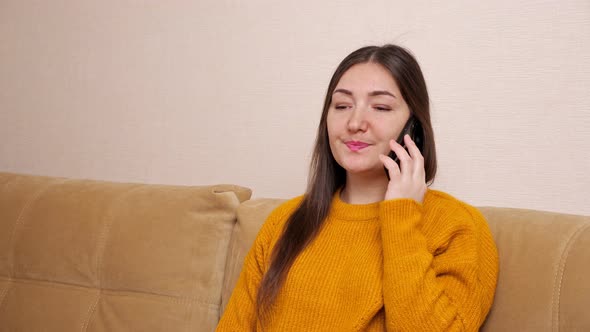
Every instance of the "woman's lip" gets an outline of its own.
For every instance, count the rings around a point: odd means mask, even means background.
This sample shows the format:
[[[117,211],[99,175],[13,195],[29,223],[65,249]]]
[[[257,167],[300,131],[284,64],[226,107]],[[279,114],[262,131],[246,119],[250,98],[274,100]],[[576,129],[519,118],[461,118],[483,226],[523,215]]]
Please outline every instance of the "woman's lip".
[[[349,141],[345,142],[345,144],[350,150],[354,151],[358,151],[367,147],[371,144],[369,144],[366,143],[358,141]]]

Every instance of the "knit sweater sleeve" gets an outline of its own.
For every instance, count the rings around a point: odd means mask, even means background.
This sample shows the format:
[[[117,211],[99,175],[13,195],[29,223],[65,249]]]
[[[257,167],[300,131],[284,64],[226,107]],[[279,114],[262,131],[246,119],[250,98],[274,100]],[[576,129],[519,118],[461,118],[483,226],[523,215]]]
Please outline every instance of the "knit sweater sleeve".
[[[445,194],[429,192],[423,205],[411,199],[399,199],[380,202],[379,215],[383,248],[383,297],[388,331],[477,331],[483,322],[492,304],[496,285],[498,269],[498,260],[497,251],[486,221],[478,210]]]
[[[217,325],[216,332],[237,332],[256,331],[257,327],[256,299],[260,282],[270,263],[270,258],[272,249],[285,222],[297,203],[298,199],[293,199],[284,203],[273,211],[267,218],[257,235],[253,244],[245,258],[244,263],[237,282],[223,315]]]

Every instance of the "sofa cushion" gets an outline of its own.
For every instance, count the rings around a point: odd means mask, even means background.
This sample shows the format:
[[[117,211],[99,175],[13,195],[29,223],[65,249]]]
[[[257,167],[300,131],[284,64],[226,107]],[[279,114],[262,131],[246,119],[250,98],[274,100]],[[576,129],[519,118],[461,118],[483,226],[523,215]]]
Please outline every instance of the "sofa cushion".
[[[228,252],[228,257],[225,270],[225,279],[222,291],[222,301],[221,312],[222,314],[238,279],[245,257],[253,243],[262,225],[269,214],[285,200],[283,199],[260,198],[252,200],[246,201],[239,206],[237,212],[237,222],[234,228],[231,239]]]
[[[217,323],[227,251],[239,203],[249,198],[251,190],[233,185],[201,186],[174,186],[118,183],[45,177],[0,173],[0,331],[30,331],[35,330],[58,331],[82,330],[95,331],[169,331],[189,330],[212,331]]]

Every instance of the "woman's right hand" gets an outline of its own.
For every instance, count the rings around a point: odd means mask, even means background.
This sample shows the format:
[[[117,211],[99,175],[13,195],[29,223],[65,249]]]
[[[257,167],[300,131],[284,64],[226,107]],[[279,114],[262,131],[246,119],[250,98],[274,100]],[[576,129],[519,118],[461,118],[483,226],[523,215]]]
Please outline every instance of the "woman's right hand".
[[[390,179],[385,196],[385,200],[406,198],[413,199],[422,204],[427,189],[425,178],[424,159],[419,149],[409,135],[404,135],[404,141],[409,151],[407,151],[393,139],[390,142],[390,146],[397,156],[400,162],[400,166],[391,158],[382,154],[379,157],[389,174]]]

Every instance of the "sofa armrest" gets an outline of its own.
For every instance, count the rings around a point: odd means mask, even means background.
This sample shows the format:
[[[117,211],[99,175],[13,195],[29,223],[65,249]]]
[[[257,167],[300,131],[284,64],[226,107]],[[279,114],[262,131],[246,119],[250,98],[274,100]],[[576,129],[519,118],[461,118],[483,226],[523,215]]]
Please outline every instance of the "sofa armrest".
[[[590,284],[587,280],[590,269],[590,217],[520,209],[486,207],[480,209],[488,221],[498,247],[500,259],[499,279],[494,304],[482,331],[590,331],[590,317],[587,313],[590,302]]]

